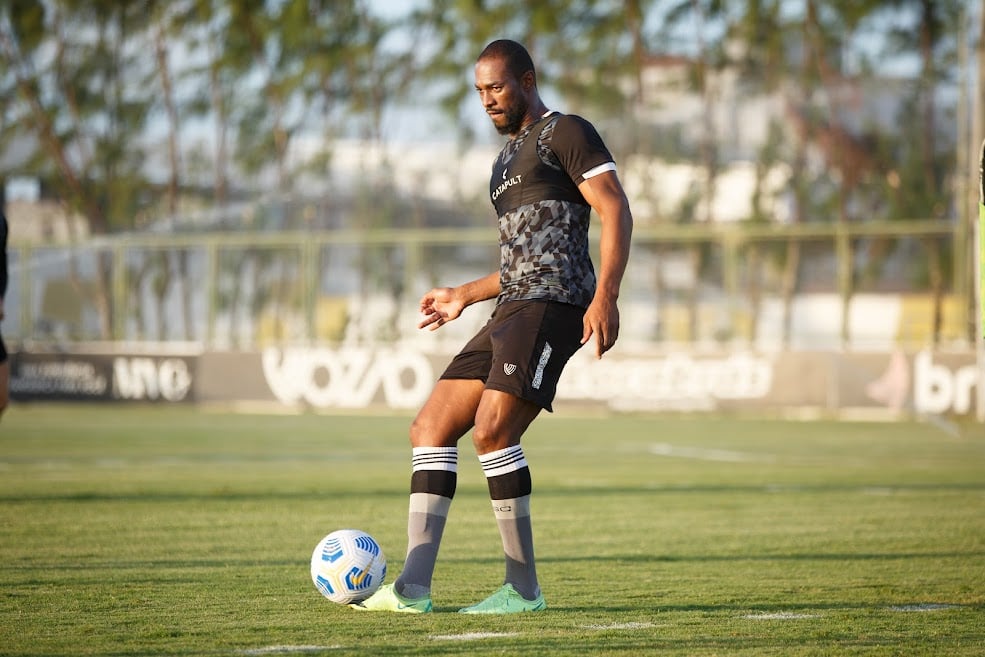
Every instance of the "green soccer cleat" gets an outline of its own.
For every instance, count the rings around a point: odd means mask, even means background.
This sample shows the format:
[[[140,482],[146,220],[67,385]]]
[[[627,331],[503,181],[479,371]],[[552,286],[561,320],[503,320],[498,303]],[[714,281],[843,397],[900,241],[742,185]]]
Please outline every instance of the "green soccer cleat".
[[[533,600],[528,600],[524,598],[516,591],[512,585],[507,583],[486,599],[472,606],[460,609],[458,613],[473,614],[505,614],[540,611],[546,610],[547,606],[544,598],[541,593]]]
[[[354,609],[365,611],[384,611],[402,613],[427,613],[432,611],[432,602],[430,596],[416,599],[405,598],[396,592],[393,584],[381,586],[373,595],[359,603],[349,604]]]

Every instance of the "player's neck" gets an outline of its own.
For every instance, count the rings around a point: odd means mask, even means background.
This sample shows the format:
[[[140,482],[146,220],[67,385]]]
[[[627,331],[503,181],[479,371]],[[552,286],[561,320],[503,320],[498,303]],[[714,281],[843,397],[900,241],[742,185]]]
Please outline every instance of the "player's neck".
[[[529,108],[521,127],[516,134],[509,135],[511,138],[515,137],[523,132],[533,124],[549,115],[552,111],[547,108],[545,104],[539,100]]]

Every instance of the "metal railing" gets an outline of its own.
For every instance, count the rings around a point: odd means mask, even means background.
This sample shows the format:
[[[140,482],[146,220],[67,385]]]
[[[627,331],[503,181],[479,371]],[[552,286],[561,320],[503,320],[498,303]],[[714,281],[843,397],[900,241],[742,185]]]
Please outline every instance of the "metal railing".
[[[402,229],[205,233],[105,237],[70,246],[24,245],[9,248],[10,276],[4,336],[15,343],[140,342],[181,342],[221,348],[246,348],[269,342],[313,343],[393,341],[407,339],[420,294],[435,284],[451,285],[484,275],[498,268],[495,227],[459,229]],[[762,341],[762,314],[766,305],[783,315],[775,341],[790,346],[790,309],[804,297],[824,295],[841,303],[841,323],[820,339],[847,346],[855,339],[850,306],[859,296],[903,299],[915,309],[896,334],[901,341],[970,344],[972,316],[971,234],[968,227],[929,219],[883,223],[780,225],[637,225],[622,295],[625,335],[642,342],[703,341],[755,344]]]

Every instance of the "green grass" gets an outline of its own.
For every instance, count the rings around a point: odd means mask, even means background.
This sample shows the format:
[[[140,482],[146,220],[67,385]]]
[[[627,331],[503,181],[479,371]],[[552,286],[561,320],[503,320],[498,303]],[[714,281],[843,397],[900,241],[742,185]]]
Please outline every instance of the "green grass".
[[[482,475],[468,444],[463,443],[458,490],[434,580],[435,615],[421,616],[362,614],[324,600],[309,581],[308,560],[317,540],[333,529],[352,526],[370,531],[385,546],[393,579],[403,559],[409,469],[408,417],[231,415],[178,408],[37,405],[12,408],[0,426],[0,654],[5,655],[569,655],[984,655],[985,651],[985,435],[971,427],[961,439],[928,425],[761,421],[714,417],[544,417],[535,423],[524,442],[534,481],[533,510],[541,579],[550,610],[521,617],[472,617],[451,613],[493,591],[502,577],[500,546]]]

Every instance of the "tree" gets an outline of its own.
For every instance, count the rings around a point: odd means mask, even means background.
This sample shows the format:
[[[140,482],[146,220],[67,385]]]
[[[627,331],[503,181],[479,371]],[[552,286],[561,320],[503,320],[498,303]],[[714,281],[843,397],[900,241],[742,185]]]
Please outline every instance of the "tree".
[[[141,169],[146,155],[140,145],[150,102],[142,81],[141,59],[131,45],[145,27],[146,3],[133,0],[90,2],[64,0],[45,3],[15,1],[0,8],[0,52],[10,66],[2,85],[16,93],[17,101],[7,105],[7,124],[14,130],[37,138],[38,147],[27,165],[40,177],[51,181],[69,207],[86,215],[94,232],[106,232],[112,228],[131,227],[150,187]],[[109,253],[97,253],[98,282],[92,301],[99,310],[101,336],[108,337],[112,334],[113,310],[109,292],[111,275]],[[87,287],[79,287],[80,294],[89,294]]]
[[[894,0],[884,12],[896,10],[901,16],[913,16],[912,22],[891,31],[889,40],[890,54],[919,53],[920,69],[905,107],[908,111],[901,112],[899,124],[918,139],[900,141],[895,172],[895,192],[890,198],[891,216],[902,217],[922,216],[947,220],[947,205],[940,200],[948,196],[946,186],[954,144],[940,142],[938,94],[942,82],[952,81],[957,59],[957,38],[961,38],[961,2],[957,0]],[[935,343],[939,340],[943,319],[943,304],[946,287],[947,252],[938,240],[924,239],[923,245],[927,255],[927,274],[933,299],[934,316],[931,321],[931,334]]]

